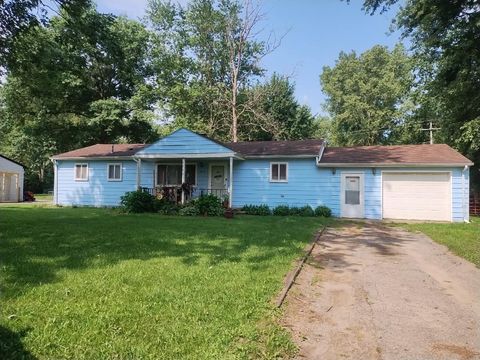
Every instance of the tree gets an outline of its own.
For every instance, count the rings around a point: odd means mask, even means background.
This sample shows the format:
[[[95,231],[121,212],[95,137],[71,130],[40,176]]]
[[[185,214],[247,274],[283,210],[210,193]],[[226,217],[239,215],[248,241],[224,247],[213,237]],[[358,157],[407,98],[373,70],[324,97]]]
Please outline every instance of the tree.
[[[359,56],[355,52],[347,53],[341,52],[334,67],[324,67],[320,78],[323,89],[327,96],[326,107],[332,118],[331,134],[333,142],[339,145],[363,145],[386,144],[395,142],[398,127],[404,125],[408,111],[407,100],[413,79],[412,64],[402,45],[398,45],[391,51],[382,46],[375,46]]]
[[[250,116],[244,120],[244,122],[239,130],[243,135],[245,139],[256,140],[294,140],[310,138],[314,131],[313,123],[314,119],[309,108],[304,105],[300,105],[295,98],[295,87],[286,76],[282,76],[274,73],[270,80],[264,84],[260,84],[252,88],[247,95],[250,99],[250,104],[253,105],[249,112]]]
[[[22,32],[15,40],[14,53],[9,64],[6,82],[2,90],[3,111],[2,126],[6,134],[0,146],[0,151],[13,155],[27,165],[29,184],[36,182],[39,187],[50,187],[48,174],[52,169],[49,157],[54,154],[99,142],[114,142],[121,141],[144,142],[156,137],[152,124],[155,95],[149,80],[152,76],[149,65],[149,32],[138,22],[99,13],[92,7],[76,15],[75,22],[66,11],[50,19],[47,24],[34,26]]]
[[[477,165],[480,161],[480,27],[480,9],[476,0],[441,1],[431,0],[406,0],[398,14],[394,26],[403,31],[403,36],[410,39],[417,65],[418,81],[417,86],[422,89],[426,101],[420,104],[419,110],[434,120],[441,128],[436,138],[453,146],[472,159]],[[372,14],[387,10],[399,0],[364,0],[364,10]],[[473,184],[480,188],[478,171],[472,171]]]
[[[0,3],[0,67],[5,69],[8,65],[16,38],[25,30],[46,23],[49,11],[54,12],[58,10],[51,6],[56,6],[71,15],[78,14],[81,10],[90,6],[90,0],[53,0],[48,2],[40,0],[5,0]]]
[[[221,139],[236,141],[242,136],[239,132],[240,123],[253,108],[252,99],[247,93],[253,82],[261,78],[263,71],[259,63],[262,58],[276,47],[275,43],[258,40],[258,33],[255,29],[263,18],[259,6],[248,0],[241,3],[235,0],[194,0],[184,7],[159,0],[152,0],[149,4],[148,18],[155,33],[155,64],[161,109],[167,117],[173,119],[177,126],[185,126]]]

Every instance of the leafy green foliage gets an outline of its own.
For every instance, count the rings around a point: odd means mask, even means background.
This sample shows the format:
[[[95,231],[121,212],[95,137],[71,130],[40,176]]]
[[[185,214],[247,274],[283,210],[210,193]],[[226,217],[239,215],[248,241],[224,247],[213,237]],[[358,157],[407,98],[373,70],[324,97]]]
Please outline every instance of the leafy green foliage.
[[[274,216],[288,216],[290,213],[290,209],[288,205],[279,205],[275,207],[272,212]]]
[[[180,209],[178,213],[179,215],[184,216],[196,216],[200,214],[199,211],[198,207],[197,207],[194,202],[193,204],[188,204]]]
[[[271,215],[272,211],[270,210],[269,206],[265,204],[260,204],[262,205],[245,205],[242,207],[242,211],[249,215],[255,215],[264,216]]]
[[[323,90],[327,96],[327,108],[332,118],[330,131],[333,143],[340,145],[367,145],[388,144],[396,141],[396,133],[401,127],[409,109],[407,100],[413,81],[413,72],[411,59],[407,55],[402,45],[398,45],[391,51],[382,46],[375,46],[371,49],[358,56],[355,52],[347,53],[342,52],[333,68],[327,66],[323,68],[321,79]]]
[[[123,210],[128,213],[135,213],[154,212],[158,210],[155,196],[140,190],[129,192],[124,194],[121,198],[121,206]]]
[[[332,216],[332,212],[330,208],[324,205],[322,205],[315,208],[315,216],[323,217],[328,218]]]
[[[314,210],[313,210],[311,206],[307,205],[303,206],[304,207],[299,208],[298,215],[305,217],[310,217],[315,216]]]
[[[149,65],[149,33],[142,24],[123,18],[99,13],[92,7],[78,9],[74,16],[66,11],[61,11],[60,16],[55,16],[43,25],[39,24],[25,29],[16,35],[14,52],[10,57],[6,82],[0,89],[1,114],[0,133],[0,151],[27,165],[27,189],[33,187],[38,191],[51,189],[52,167],[49,157],[57,153],[96,143],[145,142],[156,138],[152,123],[155,98],[149,79],[151,73]]]
[[[295,85],[290,81],[288,77],[279,75],[274,73],[270,80],[253,88],[247,95],[258,98],[258,107],[262,110],[251,115],[251,119],[246,120],[241,128],[241,136],[246,139],[257,140],[296,140],[300,139],[311,138],[314,127],[314,119],[309,108],[307,106],[299,104],[295,97]]]
[[[214,216],[221,216],[224,212],[224,208],[221,201],[218,197],[213,194],[206,194],[201,196],[197,199],[196,199],[194,203],[196,208],[198,209],[199,214],[203,215]]]
[[[477,1],[468,0],[450,1],[422,0],[406,0],[397,14],[394,25],[403,32],[403,36],[411,41],[416,65],[417,82],[415,88],[417,104],[414,116],[423,121],[434,121],[436,127],[442,128],[434,134],[436,142],[444,142],[450,144],[472,160],[478,165],[472,171],[472,187],[480,192],[480,173],[477,168],[480,161],[480,150],[478,146],[480,139],[479,123],[480,115],[480,67],[479,63],[480,53],[480,11]],[[364,9],[372,14],[379,11],[385,11],[399,0],[364,0]]]

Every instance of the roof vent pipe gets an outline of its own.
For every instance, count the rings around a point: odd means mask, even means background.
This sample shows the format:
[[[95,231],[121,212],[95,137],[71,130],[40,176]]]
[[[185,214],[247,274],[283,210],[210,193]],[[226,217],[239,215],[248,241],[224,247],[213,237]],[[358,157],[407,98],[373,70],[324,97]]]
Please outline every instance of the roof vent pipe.
[[[114,151],[114,146],[112,143],[111,149],[111,153],[115,152]]]

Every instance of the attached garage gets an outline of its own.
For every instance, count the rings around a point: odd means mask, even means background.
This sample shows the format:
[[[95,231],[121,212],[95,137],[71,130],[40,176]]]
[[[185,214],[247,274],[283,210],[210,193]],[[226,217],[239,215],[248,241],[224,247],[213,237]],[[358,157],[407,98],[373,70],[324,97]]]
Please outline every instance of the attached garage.
[[[339,202],[334,203],[335,215],[342,217],[352,218],[416,220],[463,222],[469,220],[468,202],[469,190],[469,169],[473,164],[470,160],[445,144],[422,144],[416,145],[367,146],[341,147],[327,147],[321,151],[317,163],[317,167],[330,169],[335,178],[335,188],[331,197]]]
[[[24,167],[19,163],[0,154],[0,202],[18,202],[23,201],[23,193],[24,171]]]
[[[434,220],[439,221],[452,221],[452,195],[451,172],[382,172],[382,196],[383,218],[388,219]]]

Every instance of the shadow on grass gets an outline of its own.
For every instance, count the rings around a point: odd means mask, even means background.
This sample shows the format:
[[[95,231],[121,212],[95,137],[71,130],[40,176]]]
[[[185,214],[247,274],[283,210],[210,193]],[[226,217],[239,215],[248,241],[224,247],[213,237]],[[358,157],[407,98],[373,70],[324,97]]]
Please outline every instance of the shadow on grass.
[[[32,360],[38,359],[23,347],[22,338],[26,336],[29,330],[23,330],[19,332],[14,332],[11,330],[0,325],[0,359],[19,360]]]
[[[14,208],[1,210],[0,223],[0,264],[3,268],[5,289],[4,296],[14,296],[23,289],[41,284],[57,281],[58,271],[64,269],[79,269],[106,266],[125,260],[134,259],[146,260],[157,257],[175,257],[187,266],[194,266],[202,262],[213,265],[223,262],[246,262],[252,271],[261,270],[276,256],[283,256],[298,252],[323,222],[317,218],[238,217],[232,220],[222,218],[180,217],[167,217],[154,214],[126,215],[103,209]],[[246,253],[252,247],[256,248],[255,254]]]

